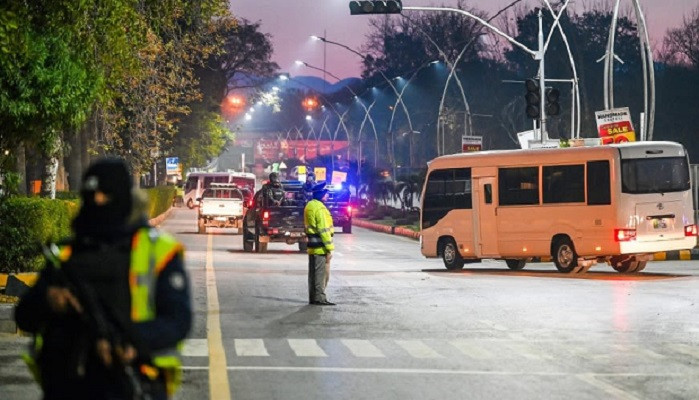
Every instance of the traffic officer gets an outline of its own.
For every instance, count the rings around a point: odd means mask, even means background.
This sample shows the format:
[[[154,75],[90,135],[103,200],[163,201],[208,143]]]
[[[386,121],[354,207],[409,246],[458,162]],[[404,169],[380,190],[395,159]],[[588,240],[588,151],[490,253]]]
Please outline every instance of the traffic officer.
[[[36,284],[21,299],[15,311],[15,319],[20,330],[34,334],[33,345],[24,357],[41,386],[46,399],[167,399],[178,386],[181,375],[181,364],[177,349],[190,330],[192,316],[188,282],[183,263],[183,246],[172,237],[149,226],[145,217],[145,197],[132,189],[131,174],[122,159],[108,158],[97,161],[88,168],[82,182],[80,211],[73,222],[74,237],[59,245],[45,248],[47,262]]]
[[[280,180],[278,172],[272,172],[269,176],[269,182],[263,186],[263,195],[266,201],[266,206],[281,206],[284,200],[285,193]]]
[[[309,303],[316,305],[336,305],[327,300],[325,291],[329,277],[330,262],[332,257],[334,228],[331,214],[323,202],[327,200],[328,192],[324,183],[316,185],[313,191],[313,199],[306,204],[304,211],[304,220],[306,235],[308,239],[307,250],[309,257],[308,273],[309,291]]]

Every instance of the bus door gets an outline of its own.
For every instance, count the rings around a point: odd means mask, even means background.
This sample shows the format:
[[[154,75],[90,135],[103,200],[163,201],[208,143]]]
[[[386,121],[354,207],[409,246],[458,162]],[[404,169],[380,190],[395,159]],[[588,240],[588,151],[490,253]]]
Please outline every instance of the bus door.
[[[478,254],[481,258],[491,256],[499,257],[497,242],[498,242],[495,200],[495,194],[494,190],[496,181],[495,177],[479,177],[475,179],[475,193],[477,197],[476,206],[477,217],[474,220],[475,229],[474,230],[474,240]]]

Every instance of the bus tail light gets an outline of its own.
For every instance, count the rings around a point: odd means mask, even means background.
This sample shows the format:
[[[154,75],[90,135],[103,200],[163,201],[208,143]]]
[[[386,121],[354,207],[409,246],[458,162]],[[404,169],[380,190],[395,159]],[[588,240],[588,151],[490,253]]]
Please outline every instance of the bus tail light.
[[[692,224],[692,225],[685,226],[684,233],[685,231],[685,236],[688,237],[694,236],[694,237],[698,236],[697,226],[696,224]]]
[[[631,241],[636,239],[636,230],[634,229],[615,229],[614,232],[614,237],[615,241],[620,242]]]

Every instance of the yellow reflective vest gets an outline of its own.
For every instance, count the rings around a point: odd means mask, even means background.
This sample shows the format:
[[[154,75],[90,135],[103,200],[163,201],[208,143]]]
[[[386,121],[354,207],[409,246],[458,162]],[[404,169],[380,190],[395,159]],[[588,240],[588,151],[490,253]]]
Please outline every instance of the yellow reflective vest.
[[[315,255],[322,255],[330,253],[334,250],[333,240],[334,232],[332,217],[328,209],[321,201],[315,199],[308,202],[304,210],[304,220],[306,235],[308,239],[307,250],[308,254]]]
[[[152,228],[140,228],[133,237],[129,276],[129,282],[131,298],[131,318],[133,323],[144,322],[154,319],[156,315],[156,307],[155,300],[158,275],[169,262],[178,254],[183,253],[183,246],[168,234],[161,233]],[[179,344],[177,348],[160,350],[153,354],[153,366],[146,365],[140,366],[140,372],[152,379],[156,379],[159,373],[164,374],[168,394],[172,395],[181,384],[182,374],[180,350],[183,344]],[[36,361],[36,356],[41,350],[43,339],[38,333],[35,338],[34,345],[29,354],[23,356],[35,378],[40,382],[39,370]],[[54,244],[49,259],[54,268],[60,268],[61,264],[69,260],[73,249],[68,245],[57,247]]]

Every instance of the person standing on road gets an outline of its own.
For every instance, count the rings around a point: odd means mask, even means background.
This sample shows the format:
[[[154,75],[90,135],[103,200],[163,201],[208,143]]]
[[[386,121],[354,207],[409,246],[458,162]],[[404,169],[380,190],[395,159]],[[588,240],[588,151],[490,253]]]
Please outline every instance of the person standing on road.
[[[336,304],[328,301],[325,291],[329,277],[330,262],[334,248],[333,241],[334,229],[331,214],[323,202],[327,200],[328,191],[325,187],[325,183],[321,183],[313,189],[313,200],[307,203],[304,210],[304,220],[306,235],[308,239],[307,250],[309,257],[308,273],[309,295],[309,304],[331,306]]]
[[[285,193],[280,180],[278,172],[272,172],[269,176],[269,182],[264,185],[262,189],[264,198],[266,202],[266,206],[281,206],[284,200]]]
[[[316,175],[312,172],[308,172],[307,176],[306,177],[306,181],[303,186],[304,196],[305,194],[306,201],[308,201],[312,200],[313,196],[313,191],[316,185],[315,176]]]
[[[183,248],[174,238],[149,226],[145,217],[145,198],[132,188],[131,173],[122,159],[108,158],[99,160],[90,166],[83,177],[81,193],[81,208],[73,223],[74,237],[57,246],[45,247],[47,262],[36,284],[21,299],[15,311],[15,319],[20,330],[34,334],[34,343],[24,358],[42,388],[45,399],[168,399],[180,383],[181,364],[177,348],[190,330],[192,316],[188,279],[184,269]]]

